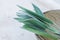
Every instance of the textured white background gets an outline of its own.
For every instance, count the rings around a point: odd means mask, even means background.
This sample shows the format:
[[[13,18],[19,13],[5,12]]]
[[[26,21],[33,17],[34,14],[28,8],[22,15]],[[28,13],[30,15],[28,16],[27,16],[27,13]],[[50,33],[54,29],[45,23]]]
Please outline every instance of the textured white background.
[[[40,1],[36,1],[36,0],[33,1],[33,0],[0,0],[0,40],[36,40],[36,38],[35,35],[32,32],[30,32],[23,29],[19,28],[22,27],[23,24],[22,23],[20,23],[12,18],[15,18],[16,17],[16,13],[20,9],[16,6],[18,4],[25,7],[31,10],[32,10],[32,5],[31,4],[33,2],[33,3],[37,4],[38,7],[42,10],[42,12],[48,11],[48,10],[60,9],[60,5],[58,4],[59,3],[59,0],[56,0],[56,2],[54,2],[55,0],[53,1],[52,0],[49,1],[49,0],[40,0]],[[58,2],[57,4],[56,2]]]

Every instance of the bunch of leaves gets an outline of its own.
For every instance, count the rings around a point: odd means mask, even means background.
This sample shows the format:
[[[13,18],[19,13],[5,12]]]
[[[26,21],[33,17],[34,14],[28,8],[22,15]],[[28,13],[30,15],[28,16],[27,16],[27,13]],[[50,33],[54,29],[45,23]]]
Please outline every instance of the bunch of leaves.
[[[42,12],[36,5],[32,4],[33,8],[34,8],[34,12],[23,7],[18,5],[17,6],[22,9],[22,10],[25,14],[17,12],[17,14],[18,18],[14,18],[20,22],[24,23],[23,28],[30,31],[34,33],[42,36],[47,38],[51,38],[53,40],[58,40],[59,36],[56,34],[59,34],[59,31],[55,30],[57,29],[55,28],[51,25],[55,25],[53,21],[45,17],[45,16]],[[47,30],[47,31],[46,32],[46,30]],[[51,35],[51,33],[52,33],[52,34]]]

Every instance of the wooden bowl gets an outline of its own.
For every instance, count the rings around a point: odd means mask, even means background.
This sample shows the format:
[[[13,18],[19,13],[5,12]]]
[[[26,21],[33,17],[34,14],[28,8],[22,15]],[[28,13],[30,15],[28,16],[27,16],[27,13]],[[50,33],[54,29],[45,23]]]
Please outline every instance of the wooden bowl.
[[[45,16],[54,22],[59,26],[57,27],[55,27],[59,30],[58,28],[60,28],[59,25],[60,27],[60,10],[53,10],[45,12],[44,11]],[[39,35],[36,35],[38,40],[52,40]]]

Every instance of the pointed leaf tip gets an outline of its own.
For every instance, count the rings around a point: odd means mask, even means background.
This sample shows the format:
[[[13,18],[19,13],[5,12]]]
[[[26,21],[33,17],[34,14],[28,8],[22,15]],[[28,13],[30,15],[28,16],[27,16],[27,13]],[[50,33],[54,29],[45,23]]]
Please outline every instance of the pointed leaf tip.
[[[39,15],[44,16],[42,12],[36,5],[32,3],[33,8],[34,6],[34,11],[39,14]]]

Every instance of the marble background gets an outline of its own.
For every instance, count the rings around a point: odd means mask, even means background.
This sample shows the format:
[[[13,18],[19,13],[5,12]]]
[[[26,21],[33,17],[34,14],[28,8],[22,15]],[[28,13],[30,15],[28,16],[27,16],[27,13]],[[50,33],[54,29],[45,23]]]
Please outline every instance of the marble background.
[[[59,0],[54,1],[56,0],[52,0],[48,1],[48,0],[43,1],[45,0],[40,1],[32,0],[0,0],[0,40],[37,40],[35,35],[33,35],[35,34],[26,30],[20,28],[24,25],[23,24],[18,22],[19,21],[14,20],[15,17],[17,17],[16,14],[16,12],[20,9],[16,6],[17,4],[25,7],[33,11],[32,5],[31,4],[32,2],[36,4],[37,4],[37,5],[42,11],[43,12],[50,10],[59,9],[60,9],[59,2]],[[58,2],[58,3],[57,4],[57,2]]]

